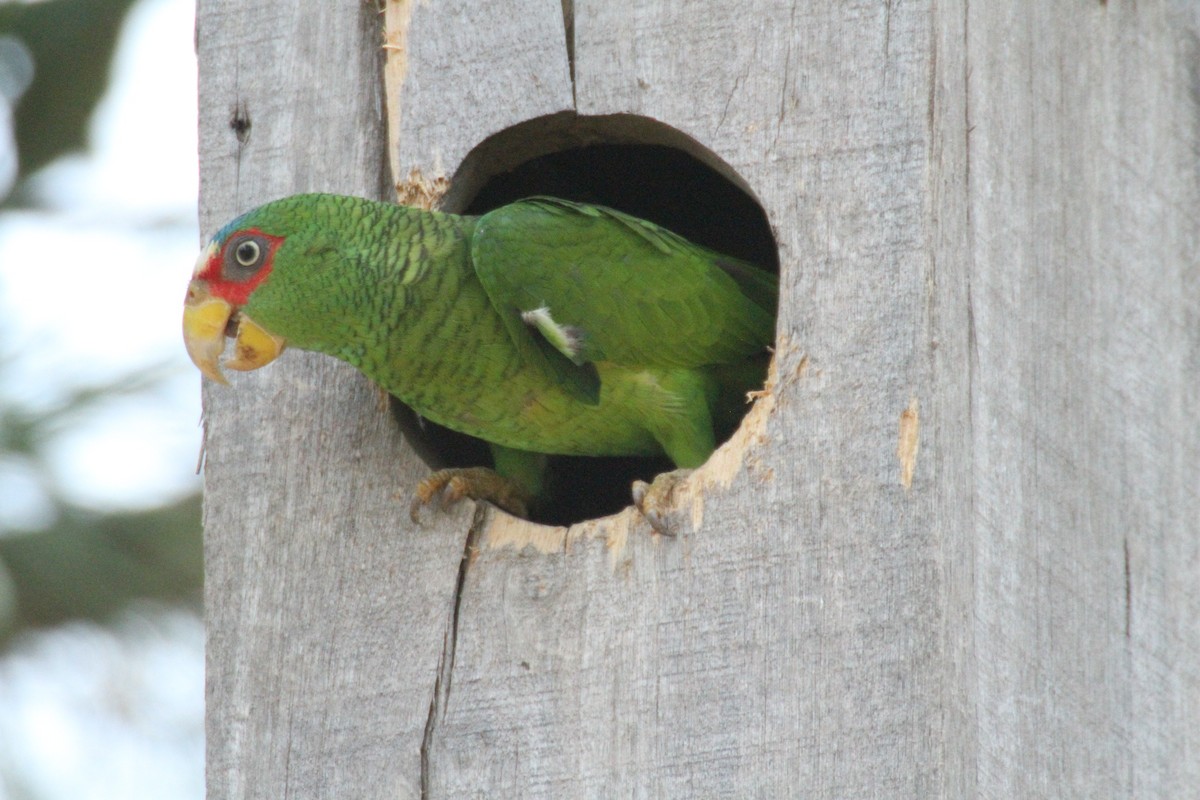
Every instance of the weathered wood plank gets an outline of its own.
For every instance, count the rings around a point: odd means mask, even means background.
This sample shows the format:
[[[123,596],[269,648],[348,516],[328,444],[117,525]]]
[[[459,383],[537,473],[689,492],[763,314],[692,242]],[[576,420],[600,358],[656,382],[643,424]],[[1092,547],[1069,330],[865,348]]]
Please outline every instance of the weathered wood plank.
[[[390,0],[388,10],[389,65],[388,72],[389,135],[394,174],[398,182],[452,177],[471,149],[490,136],[523,121],[572,109],[572,93],[561,0],[514,0],[480,3],[469,0],[430,3]]]
[[[420,750],[462,555],[462,539],[412,527],[397,491],[411,486],[426,470],[403,446],[375,390],[351,369],[330,359],[290,352],[269,369],[231,377],[233,388],[206,386],[206,599],[208,638],[207,718],[208,790],[210,797],[418,797]],[[206,232],[253,205],[292,192],[317,189],[373,196],[388,195],[380,88],[380,23],[370,5],[315,2],[291,4],[206,0],[199,5],[202,227]],[[471,518],[469,508],[453,516],[461,527]]]
[[[332,361],[290,354],[270,370],[237,378],[235,391],[208,391],[209,786],[213,796],[782,796],[841,797],[1184,796],[1200,783],[1200,554],[1196,534],[1200,510],[1200,271],[1196,270],[1200,18],[1181,3],[971,4],[836,2],[603,2],[390,3],[387,16],[405,24],[389,90],[398,177],[451,175],[474,145],[512,123],[576,107],[581,114],[644,114],[679,129],[736,170],[763,205],[780,245],[782,295],[775,383],[745,429],[679,492],[681,537],[656,539],[632,512],[562,531],[464,508],[414,532],[392,496],[423,474],[362,381]],[[290,9],[210,0],[200,5],[204,228],[275,194],[309,188],[385,194],[374,10],[364,7]],[[574,86],[568,80],[562,6],[574,14]],[[250,141],[240,145],[228,122],[237,108],[250,115]],[[457,584],[465,537],[472,555]]]
[[[1200,783],[1200,443],[1197,409],[1200,375],[1199,171],[1200,20],[1194,4],[1109,2],[1060,5],[1031,2],[972,5],[969,23],[973,348],[973,390],[977,528],[975,634],[979,675],[980,794],[989,797],[1173,797],[1194,795]]]
[[[634,515],[573,529],[564,550],[548,554],[502,547],[504,523],[485,531],[482,552],[467,570],[448,692],[436,721],[430,783],[448,797],[481,791],[533,797],[600,796],[944,796],[947,776],[943,714],[954,687],[947,687],[945,558],[962,556],[966,482],[950,482],[960,496],[940,506],[938,475],[961,474],[965,449],[948,438],[922,440],[912,490],[903,490],[896,452],[900,416],[914,398],[967,424],[963,375],[933,368],[933,340],[966,315],[932,316],[941,303],[965,308],[964,282],[934,283],[928,186],[932,133],[929,116],[931,16],[924,5],[817,4],[794,9],[767,2],[694,4],[670,2],[615,4],[576,1],[575,94],[581,114],[644,114],[688,133],[736,169],[760,199],[777,234],[783,268],[778,382],[753,431],[702,473],[707,488],[683,503],[703,523],[676,541],[655,539]],[[933,401],[943,390],[958,398],[956,405]]]

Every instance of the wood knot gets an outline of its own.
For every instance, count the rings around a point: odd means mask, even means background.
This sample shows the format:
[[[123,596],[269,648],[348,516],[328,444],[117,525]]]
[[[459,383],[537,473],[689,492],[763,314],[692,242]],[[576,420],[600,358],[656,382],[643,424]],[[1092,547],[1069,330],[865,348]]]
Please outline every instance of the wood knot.
[[[238,143],[244,145],[248,141],[251,128],[251,120],[245,102],[240,102],[234,106],[230,116],[229,123],[230,129],[234,131]]]

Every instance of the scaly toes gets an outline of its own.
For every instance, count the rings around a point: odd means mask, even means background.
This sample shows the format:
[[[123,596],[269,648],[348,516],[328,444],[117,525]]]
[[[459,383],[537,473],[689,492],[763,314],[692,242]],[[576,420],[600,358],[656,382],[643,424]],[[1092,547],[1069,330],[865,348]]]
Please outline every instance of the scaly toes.
[[[529,499],[528,494],[521,486],[490,469],[482,467],[440,469],[418,483],[410,509],[410,516],[414,523],[420,523],[420,509],[440,496],[440,506],[444,511],[464,497],[492,503],[515,516],[527,517]]]

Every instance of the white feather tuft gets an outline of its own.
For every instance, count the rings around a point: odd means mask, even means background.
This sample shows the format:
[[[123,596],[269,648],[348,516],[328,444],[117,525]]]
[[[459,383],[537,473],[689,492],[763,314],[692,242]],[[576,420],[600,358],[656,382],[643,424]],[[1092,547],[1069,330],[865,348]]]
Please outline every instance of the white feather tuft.
[[[553,318],[547,305],[520,313],[524,323],[537,329],[553,347],[561,352],[574,362],[578,363],[582,339],[582,332],[577,327],[558,324]]]

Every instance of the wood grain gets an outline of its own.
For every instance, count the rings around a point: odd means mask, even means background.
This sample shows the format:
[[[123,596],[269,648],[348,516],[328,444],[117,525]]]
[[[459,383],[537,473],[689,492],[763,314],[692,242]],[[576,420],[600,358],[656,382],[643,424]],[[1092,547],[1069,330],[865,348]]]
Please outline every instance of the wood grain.
[[[971,8],[969,92],[973,343],[973,442],[976,482],[975,642],[977,647],[980,793],[986,796],[1060,796],[1064,786],[1076,797],[1170,797],[1191,795],[1200,783],[1200,472],[1197,393],[1200,382],[1200,273],[1197,269],[1200,46],[1197,12],[1190,4],[1081,4],[1072,10],[1025,2]]]
[[[482,3],[466,0],[433,3],[392,1],[389,8],[400,8],[388,38],[404,38],[405,67],[390,69],[387,95],[394,174],[399,185],[415,176],[425,180],[453,176],[472,149],[489,137],[526,120],[572,110],[572,91],[560,0],[511,0]]]

